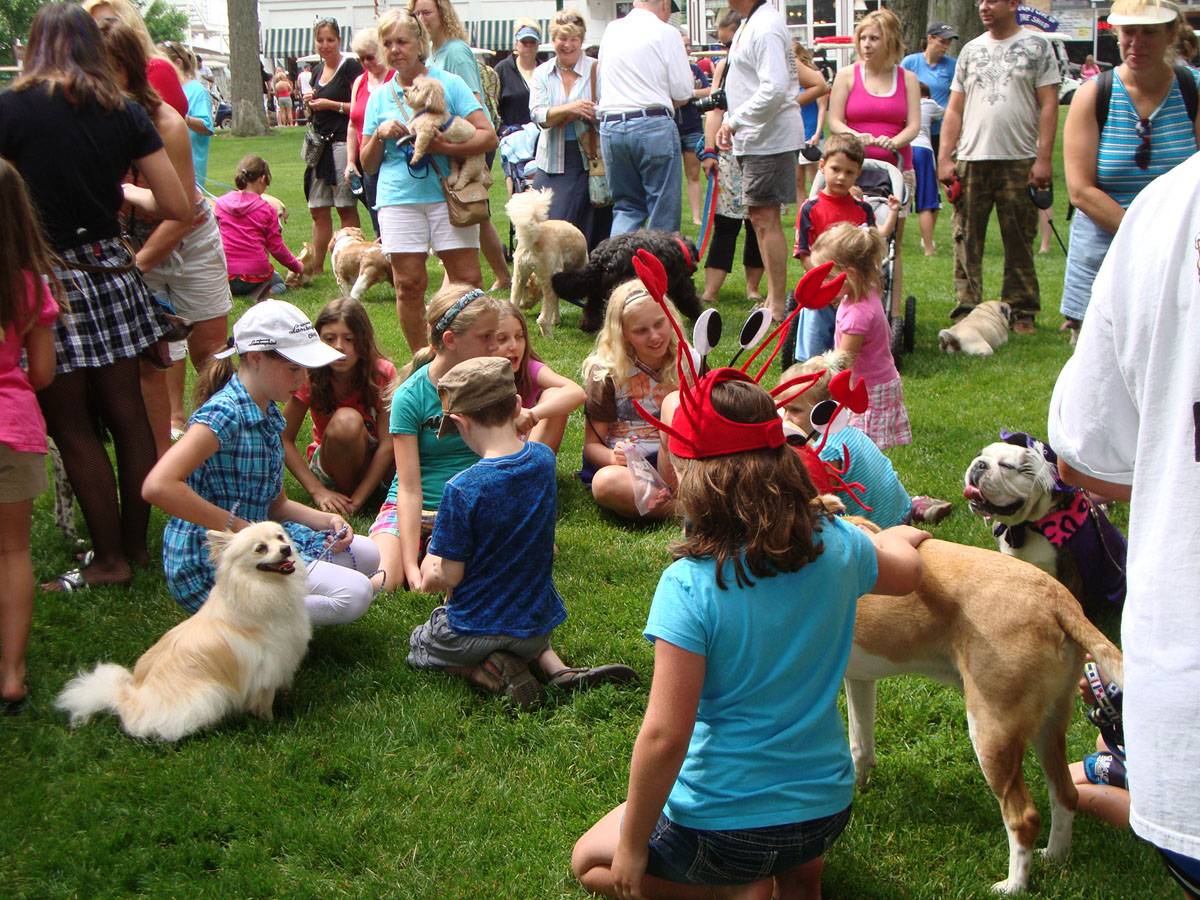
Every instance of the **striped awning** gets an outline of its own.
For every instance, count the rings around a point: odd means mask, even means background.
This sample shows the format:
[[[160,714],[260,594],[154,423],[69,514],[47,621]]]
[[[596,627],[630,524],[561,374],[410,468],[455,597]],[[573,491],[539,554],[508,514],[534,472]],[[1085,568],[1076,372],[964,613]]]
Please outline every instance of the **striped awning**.
[[[468,32],[469,42],[472,47],[500,51],[513,50],[513,36],[515,32],[515,21],[510,19],[500,20],[484,20],[468,21],[463,24]],[[549,42],[550,19],[540,19],[538,23],[541,33],[542,42]]]
[[[264,56],[275,62],[281,62],[310,55],[315,52],[312,27],[273,28],[265,29],[262,43]],[[352,33],[351,26],[340,25],[343,49],[349,52]]]

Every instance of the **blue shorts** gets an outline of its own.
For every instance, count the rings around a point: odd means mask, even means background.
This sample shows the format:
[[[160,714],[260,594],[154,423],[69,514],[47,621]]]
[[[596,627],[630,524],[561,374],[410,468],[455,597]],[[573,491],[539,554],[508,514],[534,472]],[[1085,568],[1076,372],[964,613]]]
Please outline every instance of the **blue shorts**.
[[[918,212],[929,210],[937,210],[941,208],[939,189],[936,173],[936,163],[932,149],[915,146],[912,148],[915,179],[915,199],[914,210]]]
[[[748,884],[783,873],[825,854],[845,828],[850,818],[850,806],[842,811],[827,817],[787,825],[719,831],[694,829],[674,823],[663,813],[650,837],[647,874],[677,883],[713,885]]]
[[[681,152],[697,155],[697,145],[703,143],[705,136],[703,131],[680,134]]]
[[[1200,859],[1187,857],[1173,851],[1158,848],[1169,873],[1189,896],[1200,896]]]

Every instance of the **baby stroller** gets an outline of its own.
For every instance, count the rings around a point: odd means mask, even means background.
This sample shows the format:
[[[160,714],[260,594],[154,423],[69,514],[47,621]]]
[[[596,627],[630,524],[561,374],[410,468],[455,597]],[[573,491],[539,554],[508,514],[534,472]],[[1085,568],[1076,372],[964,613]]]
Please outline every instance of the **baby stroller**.
[[[534,162],[538,139],[541,129],[534,123],[530,122],[502,137],[499,142],[502,169],[506,177],[511,183],[511,194],[522,193],[531,186],[535,171]],[[511,262],[515,248],[515,232],[510,222],[507,252],[507,258]]]
[[[891,350],[899,368],[901,353],[912,352],[915,341],[916,297],[911,295],[906,298],[901,312],[893,301],[894,271],[896,251],[896,238],[894,232],[887,239],[881,274],[881,299],[888,316],[891,329]],[[856,184],[862,192],[864,201],[871,206],[877,221],[882,221],[889,213],[887,202],[889,196],[899,197],[902,207],[909,206],[911,198],[898,165],[876,159],[866,158]],[[812,313],[806,309],[791,324],[788,337],[780,355],[784,368],[815,354],[810,352],[813,348],[804,346],[802,319]],[[814,198],[824,185],[823,173],[817,172],[809,196]],[[787,313],[795,309],[795,300],[789,295],[787,302]],[[833,337],[831,329],[825,349],[832,346]]]

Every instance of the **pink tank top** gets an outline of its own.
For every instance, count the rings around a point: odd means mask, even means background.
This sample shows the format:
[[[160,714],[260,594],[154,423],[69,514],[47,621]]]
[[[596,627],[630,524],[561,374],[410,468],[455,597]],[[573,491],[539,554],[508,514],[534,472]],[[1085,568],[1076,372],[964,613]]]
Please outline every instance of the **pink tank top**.
[[[855,131],[884,136],[893,137],[903,130],[907,122],[907,102],[904,70],[897,66],[893,68],[895,83],[892,93],[887,96],[876,96],[868,91],[862,79],[862,64],[857,62],[854,66],[854,84],[847,98],[844,117],[847,126]],[[868,147],[865,154],[869,157],[896,164],[895,156],[882,148]],[[902,170],[913,169],[911,145],[899,149]]]
[[[365,119],[365,109],[371,93],[371,86],[367,71],[363,71],[357,82],[358,90],[351,108],[349,118],[357,133],[362,141],[362,131]],[[394,77],[394,70],[389,70],[384,80],[385,84]]]

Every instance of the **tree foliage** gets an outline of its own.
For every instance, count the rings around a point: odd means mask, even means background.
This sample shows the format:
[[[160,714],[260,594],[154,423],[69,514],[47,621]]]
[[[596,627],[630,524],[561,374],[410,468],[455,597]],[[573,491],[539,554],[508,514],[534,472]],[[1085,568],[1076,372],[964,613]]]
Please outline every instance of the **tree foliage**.
[[[171,5],[164,0],[152,0],[148,4],[142,0],[137,0],[145,22],[155,44],[167,41],[183,41],[187,37],[188,17],[186,12]]]
[[[33,17],[45,0],[0,0],[0,65],[14,65],[16,61],[15,50],[16,43],[27,41]],[[135,0],[153,40],[157,43],[170,40],[182,41],[186,38],[188,23],[188,14],[163,0]]]

